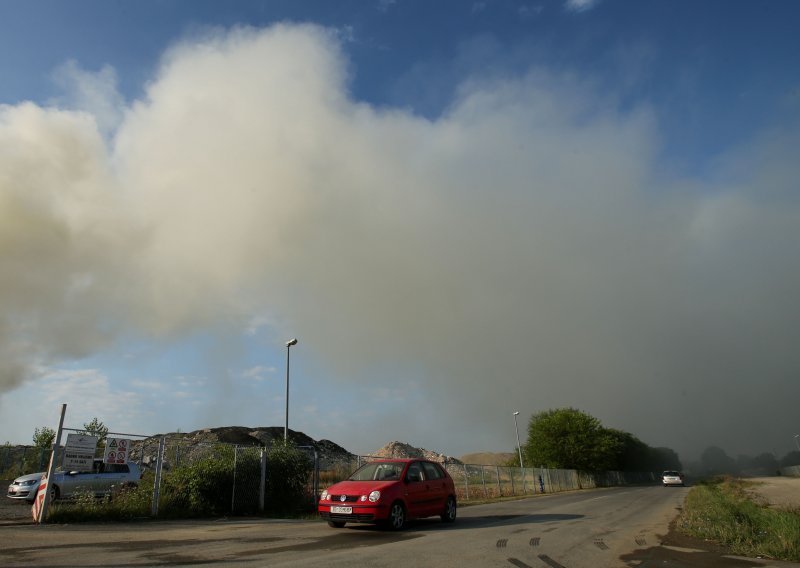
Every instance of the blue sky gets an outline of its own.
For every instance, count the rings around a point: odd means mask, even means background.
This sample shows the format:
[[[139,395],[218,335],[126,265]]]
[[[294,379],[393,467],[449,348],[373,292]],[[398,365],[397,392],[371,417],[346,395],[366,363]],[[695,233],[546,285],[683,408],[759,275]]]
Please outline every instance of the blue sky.
[[[800,132],[800,40],[794,30],[800,10],[794,2],[500,1],[209,2],[205,1],[78,2],[2,1],[0,5],[0,422],[9,442],[28,442],[36,426],[56,424],[59,403],[69,403],[68,425],[79,426],[96,415],[114,431],[152,433],[226,425],[281,426],[284,420],[285,340],[299,338],[293,349],[290,427],[364,454],[394,439],[454,455],[472,451],[510,451],[515,443],[512,416],[570,405],[689,459],[711,444],[736,453],[789,452],[796,432],[800,361],[795,345],[800,277],[797,143]]]

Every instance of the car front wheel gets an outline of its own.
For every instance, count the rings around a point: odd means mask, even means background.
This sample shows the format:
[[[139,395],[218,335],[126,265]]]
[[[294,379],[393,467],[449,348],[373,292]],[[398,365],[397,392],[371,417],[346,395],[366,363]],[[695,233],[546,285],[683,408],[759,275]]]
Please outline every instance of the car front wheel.
[[[404,528],[406,521],[406,514],[404,506],[401,502],[398,501],[393,503],[390,509],[387,525],[389,529],[397,531],[401,530]]]
[[[451,495],[447,500],[443,514],[441,516],[441,520],[444,522],[451,523],[455,521],[457,513],[457,507],[455,498]]]

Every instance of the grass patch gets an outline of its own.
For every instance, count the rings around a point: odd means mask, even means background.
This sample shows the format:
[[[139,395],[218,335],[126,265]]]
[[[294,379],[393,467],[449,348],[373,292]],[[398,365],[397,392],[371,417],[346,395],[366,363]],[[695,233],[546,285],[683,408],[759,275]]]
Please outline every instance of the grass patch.
[[[757,556],[790,561],[800,561],[800,509],[773,509],[757,501],[748,490],[754,483],[732,478],[718,478],[697,485],[689,492],[678,520],[678,528],[686,534],[722,544],[738,555],[753,557]]]
[[[69,499],[57,501],[51,505],[48,511],[48,522],[53,523],[85,522],[90,521],[127,521],[139,518],[149,517],[152,497],[152,488],[139,486],[134,488],[127,488],[115,494],[110,498],[97,498],[91,493],[80,493]]]

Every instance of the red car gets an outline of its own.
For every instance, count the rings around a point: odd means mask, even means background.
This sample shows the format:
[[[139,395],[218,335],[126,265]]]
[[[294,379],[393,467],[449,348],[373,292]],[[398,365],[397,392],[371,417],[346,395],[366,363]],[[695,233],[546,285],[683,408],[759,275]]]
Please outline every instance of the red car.
[[[457,506],[454,482],[445,469],[438,463],[417,459],[387,459],[369,462],[357,469],[347,480],[334,484],[322,493],[318,507],[321,518],[327,520],[330,526],[340,528],[349,522],[383,524],[393,530],[401,530],[409,519],[436,516],[440,516],[443,522],[452,522],[456,519]]]

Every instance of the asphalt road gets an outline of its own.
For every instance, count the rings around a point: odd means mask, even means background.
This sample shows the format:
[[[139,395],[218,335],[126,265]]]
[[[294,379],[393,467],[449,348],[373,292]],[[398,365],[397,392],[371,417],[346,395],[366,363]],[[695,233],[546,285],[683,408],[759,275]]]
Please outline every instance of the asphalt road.
[[[516,567],[587,568],[626,566],[672,568],[684,566],[724,567],[753,566],[791,566],[786,564],[733,559],[716,553],[686,547],[686,541],[670,543],[669,523],[675,517],[688,489],[655,486],[608,489],[542,496],[516,501],[460,508],[458,520],[450,526],[435,519],[417,521],[399,534],[360,524],[334,530],[320,521],[295,521],[255,519],[237,519],[210,521],[150,521],[131,523],[63,525],[0,525],[0,566],[56,567],[217,565],[257,567],[263,566],[390,567],[425,566],[448,567]]]

